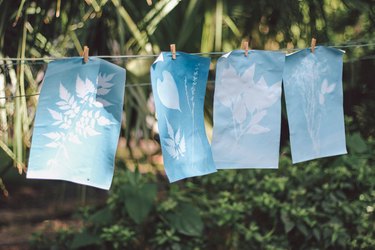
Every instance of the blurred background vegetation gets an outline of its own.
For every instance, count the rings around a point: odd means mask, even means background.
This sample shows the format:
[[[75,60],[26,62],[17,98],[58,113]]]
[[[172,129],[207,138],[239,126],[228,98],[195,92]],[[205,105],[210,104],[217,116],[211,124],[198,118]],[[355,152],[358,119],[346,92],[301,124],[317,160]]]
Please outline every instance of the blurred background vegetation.
[[[277,0],[252,1],[238,0],[229,1],[169,0],[108,0],[62,1],[0,0],[0,186],[2,194],[0,201],[0,248],[11,248],[62,249],[81,248],[94,249],[368,249],[375,248],[375,172],[374,168],[375,104],[374,70],[375,66],[375,3],[371,0],[303,0],[297,1]],[[287,122],[283,111],[283,117],[280,166],[278,171],[262,170],[220,171],[215,174],[169,184],[163,173],[160,148],[154,129],[156,124],[148,70],[154,58],[149,56],[169,49],[169,44],[176,43],[178,50],[189,52],[228,51],[239,48],[243,40],[250,40],[250,48],[271,50],[303,48],[308,47],[312,37],[316,37],[319,45],[336,45],[347,51],[344,57],[344,105],[347,136],[348,155],[291,165]],[[114,182],[109,192],[62,182],[25,180],[24,174],[26,170],[34,117],[41,83],[48,60],[28,61],[17,61],[10,58],[79,56],[84,44],[89,46],[91,55],[145,55],[145,57],[108,59],[127,69],[127,86],[124,107],[124,117],[118,150]],[[208,135],[212,126],[212,103],[216,55],[212,59],[205,109]],[[26,233],[22,226],[26,223],[30,224]],[[64,209],[69,203],[74,208]]]

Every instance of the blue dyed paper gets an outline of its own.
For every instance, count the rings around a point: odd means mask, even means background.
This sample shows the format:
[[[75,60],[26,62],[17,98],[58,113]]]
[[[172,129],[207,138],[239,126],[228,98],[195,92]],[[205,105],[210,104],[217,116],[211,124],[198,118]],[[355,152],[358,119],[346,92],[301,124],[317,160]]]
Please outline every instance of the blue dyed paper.
[[[239,168],[278,168],[280,136],[281,116],[281,83],[285,57],[284,53],[267,51],[255,51],[251,50],[246,58],[243,51],[233,51],[221,57],[217,62],[214,102],[214,122],[212,146],[213,158],[218,169]]]
[[[49,63],[42,87],[35,121],[28,169],[26,178],[47,179],[59,179],[92,186],[104,189],[109,189],[112,180],[114,167],[114,158],[118,141],[122,112],[125,82],[125,70],[113,64],[97,58],[89,58],[88,64],[83,63],[82,57],[69,59],[59,60]]]
[[[151,79],[158,121],[158,125],[165,169],[167,175],[170,183],[187,177],[198,176],[211,173],[216,171],[212,157],[212,155],[205,131],[203,109],[210,59],[178,52],[176,60],[172,60],[171,53],[166,52],[162,52],[158,58],[151,67]]]
[[[317,46],[313,54],[310,49],[305,49],[290,55],[286,59],[286,64],[283,78],[290,134],[291,148],[293,163],[295,163],[317,158],[343,154],[347,153],[346,149],[343,109],[342,73],[343,61],[342,62],[343,51],[331,48]]]

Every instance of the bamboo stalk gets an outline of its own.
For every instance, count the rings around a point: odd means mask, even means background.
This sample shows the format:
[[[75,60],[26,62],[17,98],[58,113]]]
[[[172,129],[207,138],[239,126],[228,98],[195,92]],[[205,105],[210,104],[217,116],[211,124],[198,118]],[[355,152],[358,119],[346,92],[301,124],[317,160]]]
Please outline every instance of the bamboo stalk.
[[[222,44],[222,37],[223,11],[223,1],[221,0],[217,0],[216,6],[215,21],[215,50],[217,51],[221,50]]]
[[[15,98],[14,101],[15,106],[13,116],[14,121],[13,140],[13,146],[14,158],[11,158],[15,161],[14,162],[16,166],[16,162],[22,161],[23,157],[22,138],[22,115],[21,102],[20,98]],[[19,81],[18,81],[20,73],[20,68],[18,65],[17,69],[17,73],[16,77],[11,77],[12,84],[16,86],[15,94],[19,96],[20,94]],[[17,56],[20,57],[21,47],[21,42],[19,45]],[[7,151],[8,155],[10,155],[9,151],[8,153]]]
[[[0,141],[0,147],[5,153],[9,155],[9,156],[16,164],[16,166],[18,170],[19,174],[22,174],[22,171],[26,171],[26,167],[23,162],[20,162],[17,158],[16,154],[14,154],[10,148],[1,140]]]
[[[28,123],[27,106],[25,94],[26,94],[25,85],[25,64],[21,62],[20,67],[19,86],[21,95],[23,96],[21,99],[21,113],[22,117],[21,119],[23,131],[23,134],[27,134],[29,129]],[[23,27],[23,32],[21,50],[21,58],[23,59],[25,58],[26,44],[27,31],[26,26],[27,21],[25,16],[25,19]]]
[[[2,178],[0,178],[0,190],[2,191],[4,196],[7,197],[9,196],[9,194],[3,182]]]
[[[0,99],[0,139],[7,144],[8,142],[8,132],[7,134],[8,126],[7,122],[6,103],[6,99]],[[0,74],[0,97],[6,97],[5,88],[6,85],[5,80],[6,79],[4,74]],[[4,64],[4,61],[0,61],[1,64]]]

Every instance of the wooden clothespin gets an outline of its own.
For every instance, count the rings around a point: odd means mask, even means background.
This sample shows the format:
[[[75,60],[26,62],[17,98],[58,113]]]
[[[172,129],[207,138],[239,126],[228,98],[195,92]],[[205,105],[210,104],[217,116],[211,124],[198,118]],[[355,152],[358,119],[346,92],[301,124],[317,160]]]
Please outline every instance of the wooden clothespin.
[[[249,42],[248,41],[244,41],[243,43],[243,47],[245,51],[245,55],[247,58],[248,54],[249,46]]]
[[[82,53],[84,63],[87,63],[88,62],[89,54],[89,50],[88,46],[84,46],[84,49]]]
[[[316,44],[316,39],[314,38],[312,38],[311,43],[311,52],[314,53]]]
[[[175,60],[176,58],[176,45],[175,44],[171,44],[170,47],[170,48],[172,55],[172,59]]]

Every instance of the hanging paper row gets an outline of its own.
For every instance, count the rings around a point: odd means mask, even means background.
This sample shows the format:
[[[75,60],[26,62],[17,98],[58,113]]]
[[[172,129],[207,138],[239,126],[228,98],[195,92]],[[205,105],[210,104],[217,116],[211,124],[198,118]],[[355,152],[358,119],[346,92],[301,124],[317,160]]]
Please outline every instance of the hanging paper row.
[[[290,140],[293,163],[346,153],[344,119],[343,115],[342,62],[343,51],[335,49],[317,46],[313,54],[308,48],[289,55],[279,52],[250,50],[247,57],[242,50],[233,51],[222,56],[217,62],[214,99],[214,116],[213,136],[211,146],[205,133],[203,107],[210,62],[208,58],[177,52],[174,60],[170,52],[162,52],[151,67],[151,79],[158,121],[159,132],[165,170],[170,182],[190,177],[203,175],[215,172],[220,169],[259,168],[273,169],[278,167],[281,123],[281,96],[283,83],[290,134]],[[81,57],[54,61],[49,64],[43,83],[36,115],[27,178],[66,180],[109,190],[113,176],[115,154],[120,130],[125,84],[125,70],[106,61],[96,58],[89,58],[89,63],[83,63]]]

